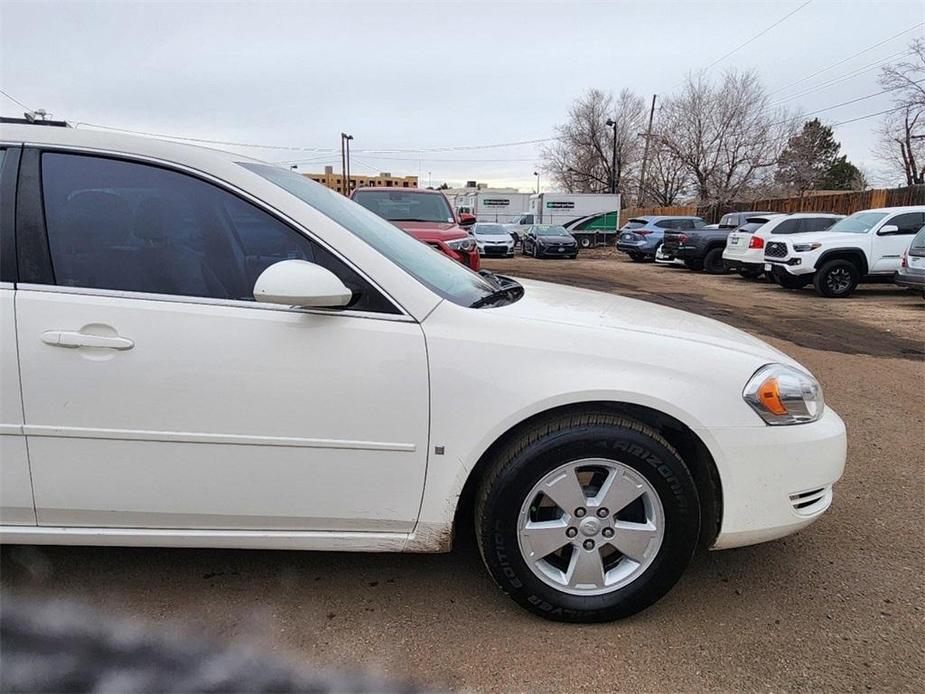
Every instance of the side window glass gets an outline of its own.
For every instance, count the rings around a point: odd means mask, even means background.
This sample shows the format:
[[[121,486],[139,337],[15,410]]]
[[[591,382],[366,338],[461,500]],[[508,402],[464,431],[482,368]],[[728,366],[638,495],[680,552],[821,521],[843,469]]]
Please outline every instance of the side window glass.
[[[772,230],[772,234],[792,234],[800,231],[800,220],[796,219],[790,219],[783,221]]]
[[[886,222],[886,224],[895,224],[899,229],[899,234],[915,234],[922,227],[925,214],[917,212],[900,214],[895,216]]]
[[[48,242],[56,285],[221,299],[253,300],[253,286],[260,273],[275,262],[297,258],[330,267],[365,305],[378,301],[394,309],[356,274],[322,248],[261,209],[216,186],[184,174],[144,164],[83,155],[48,153],[42,155],[42,180]]]

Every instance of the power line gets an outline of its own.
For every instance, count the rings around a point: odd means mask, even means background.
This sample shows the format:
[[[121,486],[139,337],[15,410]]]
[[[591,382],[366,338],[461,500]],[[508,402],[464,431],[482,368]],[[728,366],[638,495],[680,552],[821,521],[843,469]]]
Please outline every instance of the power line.
[[[0,88],[0,94],[1,94],[21,107],[30,112],[34,110],[32,109],[5,91]]]
[[[846,101],[802,114],[793,118],[797,119],[835,109],[847,105],[860,102],[895,90],[889,89],[884,89],[884,90],[871,94]],[[912,84],[919,84],[925,81],[925,80],[920,80]]]
[[[762,36],[772,29],[782,23],[787,19],[801,10],[812,2],[812,0],[806,0],[804,3],[781,18],[750,38],[713,62],[700,72],[705,73],[717,64],[724,60]]]
[[[832,123],[830,127],[835,127],[846,124],[870,118],[886,114],[905,108],[905,106],[898,106],[886,110],[850,119],[836,123]]]
[[[851,72],[823,83],[783,98],[770,105],[775,106],[814,92],[837,83],[842,82],[874,69],[884,62],[891,59],[908,55],[912,52],[908,50],[904,50],[895,54],[881,58]]]
[[[815,77],[854,58],[878,47],[900,36],[925,25],[925,21],[899,32],[885,39],[863,49],[849,56],[823,68],[807,76],[769,92],[769,95],[783,91]]]

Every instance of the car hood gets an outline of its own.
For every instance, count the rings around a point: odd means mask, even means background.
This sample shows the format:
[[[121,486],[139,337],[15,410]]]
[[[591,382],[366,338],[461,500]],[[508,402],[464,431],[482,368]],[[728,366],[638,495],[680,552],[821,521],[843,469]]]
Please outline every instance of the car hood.
[[[467,236],[467,231],[461,227],[454,223],[407,221],[393,221],[392,224],[405,231],[419,240],[438,241],[447,241]]]
[[[491,242],[509,242],[512,240],[510,234],[492,234],[488,235],[484,234],[476,234],[472,237],[478,242],[490,241]]]
[[[541,235],[537,234],[537,239],[550,243],[560,243],[565,244],[574,243],[575,239],[571,236],[553,235]]]
[[[766,362],[783,362],[805,369],[784,353],[745,332],[716,320],[703,317],[684,311],[618,295],[536,281],[517,279],[526,289],[522,298],[512,304],[494,309],[514,318],[573,327],[610,331],[629,331],[662,336],[687,342],[697,342],[752,355]]]

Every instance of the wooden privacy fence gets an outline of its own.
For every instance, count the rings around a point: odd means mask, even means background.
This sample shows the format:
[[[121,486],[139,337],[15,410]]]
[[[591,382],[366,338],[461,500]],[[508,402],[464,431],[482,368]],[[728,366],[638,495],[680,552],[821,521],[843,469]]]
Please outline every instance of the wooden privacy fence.
[[[633,217],[648,215],[694,215],[702,217],[709,223],[716,223],[724,214],[735,211],[762,210],[786,213],[801,212],[827,212],[846,215],[864,209],[925,204],[925,185],[898,188],[857,191],[767,199],[721,205],[681,206],[646,208],[628,208],[621,211],[620,218],[620,227]]]

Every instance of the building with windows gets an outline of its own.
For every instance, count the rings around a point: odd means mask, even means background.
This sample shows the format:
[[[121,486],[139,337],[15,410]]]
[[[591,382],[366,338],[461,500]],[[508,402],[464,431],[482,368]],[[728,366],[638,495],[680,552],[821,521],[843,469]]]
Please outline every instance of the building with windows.
[[[418,176],[395,176],[387,172],[382,172],[376,176],[350,175],[350,192],[358,187],[373,186],[405,188],[418,188]],[[344,187],[343,174],[335,173],[332,166],[325,166],[324,173],[307,173],[303,175],[339,193],[348,194]]]

